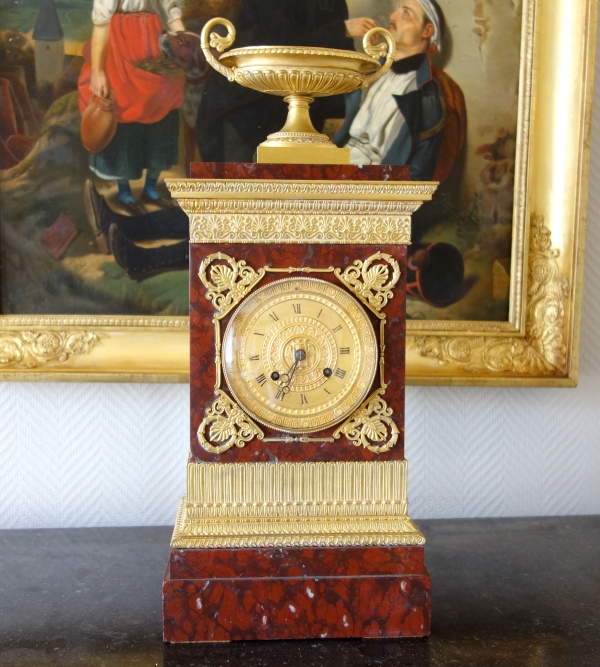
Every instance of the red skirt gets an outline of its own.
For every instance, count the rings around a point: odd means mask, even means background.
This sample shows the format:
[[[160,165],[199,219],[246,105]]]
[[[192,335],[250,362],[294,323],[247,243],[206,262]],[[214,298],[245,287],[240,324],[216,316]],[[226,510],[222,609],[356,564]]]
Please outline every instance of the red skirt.
[[[104,68],[110,87],[115,93],[115,109],[118,122],[123,123],[136,122],[148,124],[162,120],[171,110],[181,107],[183,100],[184,76],[165,76],[146,71],[136,66],[140,62],[161,57],[159,43],[162,27],[158,16],[153,13],[125,13],[117,12],[112,17],[108,42],[106,51]],[[87,108],[91,97],[90,85],[91,75],[91,39],[86,42],[83,51],[85,60],[79,79],[79,105],[81,113]]]

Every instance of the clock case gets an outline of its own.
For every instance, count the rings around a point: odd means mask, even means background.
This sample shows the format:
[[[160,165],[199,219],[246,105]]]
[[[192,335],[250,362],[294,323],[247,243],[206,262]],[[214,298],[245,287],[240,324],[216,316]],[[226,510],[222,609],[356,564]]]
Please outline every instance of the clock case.
[[[377,167],[195,163],[191,166],[193,179],[168,184],[190,218],[190,351],[191,413],[187,492],[180,507],[163,588],[165,642],[335,637],[391,637],[428,635],[430,625],[430,578],[424,566],[423,536],[408,516],[404,449],[405,312],[406,255],[411,213],[434,192],[431,184],[408,184],[406,167]],[[257,423],[237,405],[222,376],[220,343],[232,314],[252,291],[287,276],[325,279],[347,290],[363,305],[379,342],[382,363],[362,407],[363,419],[343,428],[356,414],[326,430],[293,436]],[[290,235],[294,212],[279,225],[278,239],[259,231],[273,229],[274,217],[264,212],[265,202],[283,202],[288,209],[315,196],[322,213],[325,203],[350,194],[343,215],[323,216],[316,222],[327,229],[317,243]],[[368,304],[368,291],[340,280],[349,267],[388,266],[385,280],[378,287],[389,285],[394,270],[390,262],[397,264],[400,274],[380,309]],[[220,291],[211,278],[211,266],[226,266],[239,284],[245,267],[253,272],[233,299],[234,289]],[[206,202],[205,184],[210,192],[226,190],[221,208],[222,242],[211,242],[216,215]],[[378,216],[360,217],[361,208],[368,199],[386,213],[388,233],[373,233],[367,226]],[[259,191],[258,217],[241,218],[233,231],[228,231],[231,217],[243,209],[238,200],[252,202],[252,189]],[[389,424],[384,438],[356,438],[356,427],[379,418]],[[219,419],[221,437],[236,433],[224,442],[210,442],[211,425]],[[348,228],[361,229],[361,219],[365,228],[359,243],[344,242]],[[333,180],[343,186],[336,195],[322,193]],[[219,309],[219,293],[230,300]]]

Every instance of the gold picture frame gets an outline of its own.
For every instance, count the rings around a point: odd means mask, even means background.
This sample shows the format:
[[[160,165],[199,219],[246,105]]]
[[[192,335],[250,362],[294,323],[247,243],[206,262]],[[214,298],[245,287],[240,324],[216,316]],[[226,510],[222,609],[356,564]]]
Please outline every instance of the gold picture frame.
[[[442,321],[408,321],[407,326],[407,384],[576,386],[578,371],[591,120],[598,0],[523,0],[520,90],[510,284],[509,318],[506,322]],[[189,345],[188,318],[182,317],[0,315],[0,380],[186,382],[189,376]]]

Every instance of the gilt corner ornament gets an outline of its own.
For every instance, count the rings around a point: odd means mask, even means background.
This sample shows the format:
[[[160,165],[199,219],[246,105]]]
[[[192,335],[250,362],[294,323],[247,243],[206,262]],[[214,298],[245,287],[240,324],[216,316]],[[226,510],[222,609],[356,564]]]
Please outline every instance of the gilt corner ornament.
[[[368,450],[377,454],[387,452],[396,444],[399,434],[399,430],[395,422],[391,419],[392,411],[382,397],[385,391],[385,386],[376,390],[354,414],[335,431],[333,435],[336,439],[343,435],[355,446],[362,446]]]
[[[248,266],[244,260],[237,261],[224,253],[219,252],[207,256],[202,262],[199,269],[199,277],[207,289],[206,297],[213,305],[218,312],[215,316],[219,319],[223,317],[248,294],[251,290],[262,278],[266,274],[264,269],[255,270]],[[207,276],[208,269],[211,264],[210,271],[210,280]],[[227,264],[219,263],[214,263],[222,259]]]
[[[216,454],[220,454],[235,446],[240,448],[255,437],[261,439],[265,436],[263,432],[222,390],[218,389],[215,392],[217,398],[206,412],[205,417],[198,429],[197,435],[199,443],[206,451]],[[208,426],[208,440],[205,434]]]
[[[407,349],[415,350],[420,357],[436,360],[439,365],[454,366],[473,374],[506,373],[524,376],[564,377],[567,371],[567,348],[565,327],[567,323],[566,304],[571,292],[569,279],[561,273],[558,261],[560,252],[552,247],[551,234],[542,216],[532,214],[530,224],[527,303],[524,335],[496,337],[478,336],[407,336]]]
[[[387,305],[389,299],[393,297],[393,289],[399,280],[401,273],[398,262],[389,254],[377,252],[365,260],[355,260],[352,266],[346,268],[343,272],[339,269],[335,269],[335,274],[339,280],[359,298],[375,315],[381,319],[385,317],[380,311]],[[390,267],[392,274],[390,278]]]

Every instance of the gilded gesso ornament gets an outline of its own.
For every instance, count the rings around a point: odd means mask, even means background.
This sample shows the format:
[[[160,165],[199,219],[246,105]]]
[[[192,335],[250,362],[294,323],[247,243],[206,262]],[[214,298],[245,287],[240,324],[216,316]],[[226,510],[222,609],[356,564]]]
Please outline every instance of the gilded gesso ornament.
[[[64,362],[74,355],[80,355],[89,354],[98,343],[102,336],[97,333],[82,331],[71,332],[47,330],[42,332],[30,331],[8,331],[0,332],[0,367],[9,367],[27,369],[37,368],[51,362]]]
[[[197,436],[199,443],[206,451],[216,454],[220,454],[228,450],[233,446],[242,447],[255,437],[263,438],[265,433],[219,388],[215,393],[217,398],[210,408],[206,411],[205,416],[198,429]],[[209,430],[207,440],[206,433],[207,426]]]
[[[335,269],[335,275],[366,305],[380,318],[386,317],[380,312],[387,304],[389,299],[393,297],[393,289],[397,283],[401,274],[398,262],[389,254],[378,252],[363,261],[355,260],[353,266],[349,267],[342,273],[340,269]],[[389,267],[392,267],[392,275],[390,279]]]
[[[377,454],[389,451],[396,443],[400,432],[394,421],[390,418],[393,412],[382,397],[385,392],[385,388],[378,388],[367,400],[347,421],[332,434],[337,438],[343,435],[355,446],[361,446]]]
[[[218,312],[217,318],[222,318],[236,305],[241,301],[262,278],[266,274],[263,268],[257,272],[246,264],[244,260],[239,261],[221,252],[208,255],[202,262],[199,269],[199,277],[207,289],[206,298],[211,301]],[[207,276],[207,271],[211,263],[210,281]],[[218,261],[224,261],[228,264],[213,264]]]
[[[526,314],[525,335],[521,337],[511,336],[490,338],[485,336],[407,336],[407,348],[416,350],[419,356],[435,360],[442,365],[454,364],[471,373],[506,373],[537,376],[551,375],[562,376],[566,373],[567,355],[565,340],[565,304],[569,296],[570,288],[568,279],[562,275],[557,261],[558,251],[552,249],[550,231],[544,224],[543,217],[532,215],[530,233],[528,295]]]

